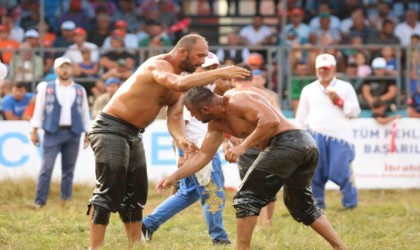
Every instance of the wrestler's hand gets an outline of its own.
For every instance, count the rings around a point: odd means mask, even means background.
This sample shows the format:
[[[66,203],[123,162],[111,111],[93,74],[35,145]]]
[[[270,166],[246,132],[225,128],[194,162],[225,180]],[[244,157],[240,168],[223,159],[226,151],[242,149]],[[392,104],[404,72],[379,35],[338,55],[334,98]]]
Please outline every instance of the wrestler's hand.
[[[193,142],[185,138],[184,138],[177,141],[177,145],[180,149],[181,148],[185,155],[197,152],[199,149]]]
[[[160,180],[157,184],[155,188],[155,191],[160,195],[164,194],[169,188],[175,184],[176,180],[174,176],[172,175],[169,176],[165,178]]]
[[[244,153],[245,153],[246,149],[240,145],[239,145],[228,149],[225,153],[225,158],[228,162],[232,163],[237,162],[238,157]]]
[[[221,78],[230,78],[228,79],[238,78],[242,79],[250,75],[252,73],[249,71],[241,67],[235,66],[228,66],[220,69],[222,76]]]

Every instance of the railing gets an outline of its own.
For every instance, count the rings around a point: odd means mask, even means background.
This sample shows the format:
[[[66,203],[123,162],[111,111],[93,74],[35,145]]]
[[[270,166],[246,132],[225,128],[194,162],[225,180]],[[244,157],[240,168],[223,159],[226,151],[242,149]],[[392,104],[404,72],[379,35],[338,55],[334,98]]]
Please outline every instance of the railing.
[[[210,51],[215,52],[219,49],[248,49],[251,51],[263,51],[268,79],[268,88],[275,90],[279,95],[279,99],[285,109],[290,108],[291,99],[291,95],[283,95],[283,91],[291,90],[291,82],[293,74],[290,62],[290,55],[295,48],[280,46],[248,47],[242,46],[211,46]],[[414,76],[417,81],[420,82],[420,57],[413,61],[414,65],[409,61],[413,52],[420,54],[420,48],[385,45],[365,45],[361,46],[339,45],[324,47],[311,45],[310,48],[302,47],[303,53],[310,53],[314,51],[321,53],[332,50],[338,52],[348,49],[370,51],[374,49],[377,50],[386,47],[391,47],[394,49],[397,61],[397,76],[391,78],[395,80],[398,88],[397,107],[401,108],[405,106],[405,102],[403,97],[408,97],[411,95],[410,84],[410,80],[414,77],[410,77],[410,67],[414,67],[418,68]],[[137,48],[135,49],[123,49],[134,53],[138,65],[142,64],[150,56],[168,52],[171,48],[150,49],[148,48]],[[33,61],[36,55],[42,55],[44,64],[47,58],[53,59],[68,50],[65,48],[44,48],[40,49],[31,49],[30,52],[32,56],[32,65],[35,65]],[[36,84],[45,79],[45,74],[40,78],[34,78],[30,80],[31,89],[35,90]],[[24,51],[17,49],[0,49],[1,54],[8,51],[12,52],[14,57]],[[79,83],[90,82],[97,80],[96,78],[76,78]],[[351,81],[352,77],[345,76],[342,70],[339,74],[339,76]],[[98,48],[101,54],[111,50]],[[19,65],[12,65],[15,61],[12,60],[9,66],[11,68],[15,68]],[[308,75],[307,78],[315,79],[316,75]],[[11,74],[16,78],[16,74],[9,73],[9,79]],[[270,81],[277,78],[276,82]],[[310,70],[314,73],[314,68]],[[401,61],[402,57],[406,60]],[[372,78],[368,76],[366,79]],[[116,50],[123,50],[122,48]]]

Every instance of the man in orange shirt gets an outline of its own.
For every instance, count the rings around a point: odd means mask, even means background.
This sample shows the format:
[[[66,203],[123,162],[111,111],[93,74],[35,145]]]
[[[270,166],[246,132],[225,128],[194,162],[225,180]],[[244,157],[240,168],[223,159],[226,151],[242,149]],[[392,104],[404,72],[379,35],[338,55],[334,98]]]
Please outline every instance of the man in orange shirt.
[[[9,51],[5,49],[16,49],[18,48],[20,43],[14,40],[8,39],[10,31],[8,26],[3,24],[4,25],[0,25],[0,45],[1,61],[6,64],[9,64],[13,56],[13,51]]]

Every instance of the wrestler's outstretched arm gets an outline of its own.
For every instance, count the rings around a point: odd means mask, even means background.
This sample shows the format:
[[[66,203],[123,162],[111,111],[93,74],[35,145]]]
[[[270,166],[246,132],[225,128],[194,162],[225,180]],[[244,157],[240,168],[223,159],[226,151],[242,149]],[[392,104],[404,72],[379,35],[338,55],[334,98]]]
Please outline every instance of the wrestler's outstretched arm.
[[[186,91],[191,88],[197,86],[204,86],[220,78],[243,78],[250,75],[251,72],[241,67],[234,66],[230,66],[208,71],[195,73],[184,75],[179,75],[175,74],[172,66],[169,62],[162,60],[156,60],[147,67],[151,72],[154,78],[158,83],[170,89],[176,90],[181,92]]]
[[[200,150],[188,159],[182,167],[178,168],[178,170],[169,176],[159,181],[155,189],[158,194],[162,194],[165,190],[172,186],[178,180],[194,174],[208,164],[213,158],[225,137],[224,132],[217,130],[211,130],[209,123],[209,129],[207,134],[203,142]]]

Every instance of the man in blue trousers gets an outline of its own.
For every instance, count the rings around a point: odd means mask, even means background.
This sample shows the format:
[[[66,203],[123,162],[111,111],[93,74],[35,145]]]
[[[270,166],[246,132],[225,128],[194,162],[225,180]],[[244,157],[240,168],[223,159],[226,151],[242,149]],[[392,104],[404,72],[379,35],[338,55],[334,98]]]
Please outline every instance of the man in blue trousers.
[[[42,165],[36,188],[35,204],[35,208],[40,208],[46,205],[50,187],[52,173],[57,155],[61,152],[61,166],[62,170],[60,195],[63,203],[71,199],[72,193],[74,171],[79,149],[81,134],[86,132],[90,127],[90,119],[89,108],[86,93],[84,88],[72,80],[72,61],[65,57],[58,57],[54,63],[54,69],[57,76],[56,80],[49,82],[41,82],[37,88],[37,94],[34,113],[31,123],[33,129],[31,133],[31,141],[38,147],[39,143],[38,129],[44,129],[44,138],[42,146],[43,151],[42,156]],[[88,145],[87,137],[85,137],[84,145],[85,149]]]
[[[224,182],[219,155],[216,153],[211,162],[201,171],[195,174],[180,180],[179,187],[176,193],[162,203],[149,215],[143,218],[142,230],[145,240],[150,242],[152,235],[162,224],[181,211],[193,204],[200,199],[204,216],[208,227],[208,232],[214,245],[226,245],[230,244],[227,234],[224,228],[222,214],[225,205]],[[200,146],[207,132],[207,124],[202,123],[192,116],[188,110],[184,107],[185,132],[188,138],[198,146]],[[209,70],[217,68],[219,64],[217,57],[213,53],[209,52],[204,64],[197,71]],[[177,148],[178,158],[178,166],[181,167],[186,160],[181,149]],[[211,89],[215,88],[214,84],[207,86]],[[217,93],[222,95],[224,93]]]
[[[322,208],[326,208],[325,199],[325,186],[328,180],[330,180],[338,185],[343,195],[342,200],[342,205],[347,209],[351,209],[357,207],[358,201],[358,193],[354,181],[351,164],[355,156],[355,152],[354,147],[351,143],[350,119],[358,117],[360,113],[360,108],[355,90],[350,83],[337,79],[335,75],[336,71],[336,61],[333,55],[327,54],[322,54],[317,56],[316,61],[316,71],[318,79],[303,88],[300,99],[296,115],[296,121],[300,126],[309,130],[317,143],[319,150],[319,157],[318,164],[313,177],[312,184],[312,191],[318,207]]]

